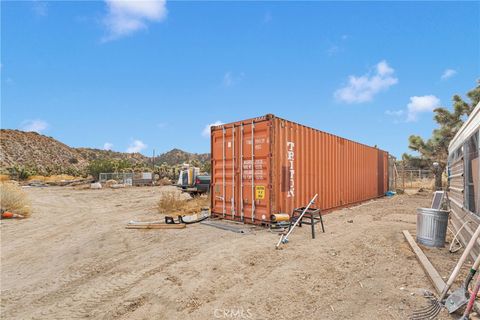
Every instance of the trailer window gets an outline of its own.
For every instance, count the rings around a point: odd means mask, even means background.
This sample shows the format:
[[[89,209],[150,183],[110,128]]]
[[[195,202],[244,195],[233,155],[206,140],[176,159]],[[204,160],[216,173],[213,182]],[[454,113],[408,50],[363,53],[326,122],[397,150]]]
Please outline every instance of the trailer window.
[[[480,216],[480,191],[479,178],[480,174],[479,170],[480,166],[479,161],[479,131],[477,130],[466,142],[464,145],[465,165],[465,194],[466,206],[468,210]]]

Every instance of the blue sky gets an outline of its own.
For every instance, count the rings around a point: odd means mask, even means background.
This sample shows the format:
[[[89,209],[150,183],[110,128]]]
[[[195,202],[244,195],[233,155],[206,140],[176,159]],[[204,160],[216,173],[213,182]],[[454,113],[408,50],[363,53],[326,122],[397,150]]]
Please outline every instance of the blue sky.
[[[408,136],[415,133],[428,138],[434,126],[431,109],[439,105],[451,107],[451,96],[456,93],[464,95],[480,77],[480,2],[200,2],[170,1],[130,2],[109,0],[85,2],[1,1],[1,127],[38,131],[75,147],[111,148],[118,151],[163,152],[175,147],[194,152],[209,152],[209,138],[202,134],[210,123],[235,121],[269,113],[370,145],[377,145],[397,156],[408,150]]]

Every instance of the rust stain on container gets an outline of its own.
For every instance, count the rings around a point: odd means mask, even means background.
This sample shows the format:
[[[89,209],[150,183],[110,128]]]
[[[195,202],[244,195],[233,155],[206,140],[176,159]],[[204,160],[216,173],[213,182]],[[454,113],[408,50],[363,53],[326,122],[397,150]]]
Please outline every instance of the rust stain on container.
[[[326,211],[383,196],[388,189],[388,153],[384,151],[358,143],[270,115],[213,127],[211,131],[211,148],[212,192],[211,203],[212,215],[234,220],[258,224],[270,221],[270,215],[277,213],[291,213],[294,208],[306,205],[315,194],[320,194],[314,206]]]

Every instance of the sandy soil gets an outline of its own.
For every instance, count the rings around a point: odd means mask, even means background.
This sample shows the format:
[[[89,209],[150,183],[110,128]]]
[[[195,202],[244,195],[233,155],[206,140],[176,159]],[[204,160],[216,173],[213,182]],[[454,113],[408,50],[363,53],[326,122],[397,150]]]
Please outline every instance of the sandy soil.
[[[247,234],[239,234],[197,224],[182,230],[127,230],[124,225],[130,220],[156,220],[163,218],[154,210],[161,193],[173,187],[88,190],[57,187],[26,189],[33,203],[33,216],[25,221],[1,221],[1,315],[3,319],[75,319],[79,318],[102,319],[406,319],[413,309],[426,303],[420,293],[422,289],[433,289],[400,231],[404,229],[415,231],[415,207],[430,205],[430,195],[404,195],[372,201],[353,208],[340,210],[325,216],[326,232],[312,241],[308,228],[297,229],[282,250],[273,249],[279,235],[257,228]]]

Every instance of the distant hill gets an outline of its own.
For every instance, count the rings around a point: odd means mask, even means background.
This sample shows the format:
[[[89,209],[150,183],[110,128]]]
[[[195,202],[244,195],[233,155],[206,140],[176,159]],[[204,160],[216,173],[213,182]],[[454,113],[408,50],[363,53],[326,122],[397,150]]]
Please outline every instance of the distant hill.
[[[46,175],[66,173],[67,174],[80,174],[84,173],[90,162],[96,160],[126,160],[137,167],[140,166],[151,167],[151,158],[138,153],[127,153],[89,148],[72,148],[53,138],[42,135],[35,132],[26,132],[18,130],[0,129],[0,173],[7,174],[12,168],[21,167],[30,169],[37,174]],[[171,166],[179,165],[185,162],[189,162],[196,160],[203,164],[211,159],[209,154],[198,154],[186,152],[179,149],[174,149],[163,154],[156,156],[154,164],[159,165],[165,163]]]
[[[178,149],[174,149],[162,154],[155,158],[155,164],[158,165],[163,163],[167,163],[169,165],[173,165],[185,163],[188,163],[194,160],[198,161],[202,164],[210,160],[210,154],[208,153],[199,154],[186,152],[182,150]]]
[[[127,153],[119,152],[108,150],[104,150],[92,148],[75,148],[82,156],[85,159],[89,161],[96,160],[112,159],[117,160],[127,160],[134,164],[140,164],[150,162],[151,164],[151,159],[139,153]]]
[[[36,173],[45,175],[61,173],[73,173],[82,171],[88,166],[88,161],[76,150],[52,138],[33,132],[25,132],[16,130],[0,129],[0,164],[2,173],[8,173],[8,168],[21,167],[35,169]]]

